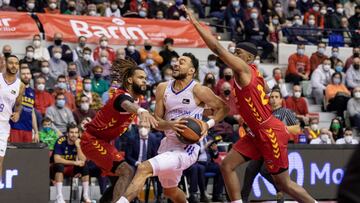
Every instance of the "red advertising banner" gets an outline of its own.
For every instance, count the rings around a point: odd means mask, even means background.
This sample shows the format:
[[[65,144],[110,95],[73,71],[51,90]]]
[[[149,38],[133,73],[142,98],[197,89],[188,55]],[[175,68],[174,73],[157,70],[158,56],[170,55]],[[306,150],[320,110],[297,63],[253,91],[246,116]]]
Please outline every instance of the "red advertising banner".
[[[134,39],[137,44],[143,44],[144,40],[151,40],[152,43],[157,46],[162,46],[162,41],[167,37],[173,38],[177,47],[205,47],[205,44],[193,26],[193,25],[188,22],[169,20],[155,20],[149,19],[127,18],[94,17],[88,16],[56,15],[46,14],[37,14],[45,30],[47,40],[52,40],[54,33],[59,32],[63,34],[63,40],[69,42],[77,42],[77,38],[80,36],[84,36],[88,38],[88,42],[93,43],[98,43],[100,37],[104,35],[109,38],[109,44],[120,45],[125,45],[129,39]]]
[[[16,12],[0,12],[0,39],[32,39],[34,34],[39,34],[39,31],[37,25],[30,15],[26,13]]]

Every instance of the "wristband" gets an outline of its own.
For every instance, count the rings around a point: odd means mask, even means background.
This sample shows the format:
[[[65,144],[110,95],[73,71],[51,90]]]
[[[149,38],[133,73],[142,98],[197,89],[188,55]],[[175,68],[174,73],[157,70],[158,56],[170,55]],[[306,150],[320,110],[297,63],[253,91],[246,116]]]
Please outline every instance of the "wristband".
[[[209,129],[213,127],[215,124],[215,120],[213,119],[211,119],[206,122],[209,127]]]
[[[143,112],[149,112],[145,109],[140,107],[139,109],[138,107],[137,114],[139,115]]]

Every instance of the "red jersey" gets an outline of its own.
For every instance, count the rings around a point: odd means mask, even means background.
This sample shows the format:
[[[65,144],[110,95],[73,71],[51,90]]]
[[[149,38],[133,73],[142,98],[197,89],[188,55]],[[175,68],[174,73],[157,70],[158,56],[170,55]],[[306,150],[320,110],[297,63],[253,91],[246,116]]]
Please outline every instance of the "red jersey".
[[[126,91],[118,89],[114,94],[112,98],[107,102],[105,106],[98,111],[95,117],[86,126],[86,131],[93,135],[95,137],[102,140],[110,141],[121,135],[126,132],[129,126],[136,116],[136,114],[125,112],[120,112],[114,108],[114,103],[117,97],[127,93]]]
[[[272,116],[272,112],[271,107],[269,104],[269,98],[265,92],[265,82],[259,71],[257,69],[255,65],[249,65],[251,73],[251,81],[245,88],[241,88],[237,83],[235,79],[235,92],[237,99],[237,105],[239,113],[244,120],[250,128],[254,130],[258,128],[263,122],[267,120]]]

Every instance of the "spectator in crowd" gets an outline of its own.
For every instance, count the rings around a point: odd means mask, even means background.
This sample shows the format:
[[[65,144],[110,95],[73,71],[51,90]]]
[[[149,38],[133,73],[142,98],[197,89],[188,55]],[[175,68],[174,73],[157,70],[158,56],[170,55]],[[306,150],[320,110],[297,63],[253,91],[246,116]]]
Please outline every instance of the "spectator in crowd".
[[[269,88],[269,89],[273,89],[276,85],[279,88],[283,97],[286,98],[288,97],[288,93],[285,82],[283,78],[281,69],[277,67],[273,69],[273,76],[268,82],[267,80],[267,84]]]
[[[105,17],[115,17],[119,18],[121,17],[121,13],[117,3],[117,0],[110,0],[110,7],[107,7],[105,10]]]
[[[269,20],[269,24],[267,25],[269,30],[269,40],[273,45],[274,49],[276,48],[278,43],[280,43],[284,41],[283,37],[282,26],[280,21],[280,17],[277,15],[273,15]]]
[[[304,22],[305,24],[308,23],[309,17],[310,15],[314,15],[315,19],[315,26],[317,27],[324,28],[324,20],[325,20],[323,15],[321,15],[320,10],[320,4],[319,2],[315,2],[312,4],[312,8],[305,13],[304,18]]]
[[[162,51],[160,51],[159,55],[163,58],[163,62],[159,65],[160,69],[167,65],[170,65],[171,59],[174,57],[178,58],[179,57],[178,53],[174,50],[173,46],[174,44],[174,40],[171,38],[165,38],[164,41],[164,46]]]
[[[0,7],[0,11],[13,11],[11,12],[17,11],[16,8],[11,5],[10,4],[11,0],[3,0],[2,3],[2,5]]]
[[[90,119],[94,118],[96,114],[95,110],[91,109],[90,106],[90,100],[86,95],[82,94],[78,96],[81,99],[77,100],[78,108],[73,112],[73,116],[76,123],[82,123],[85,119],[90,118]]]
[[[27,64],[30,70],[31,70],[31,74],[34,76],[39,76],[41,71],[40,68],[40,62],[38,60],[34,59],[34,47],[30,46],[27,46],[26,49],[25,56],[21,61],[20,59],[20,64]]]
[[[107,91],[109,87],[109,85],[108,81],[104,80],[102,76],[103,74],[103,68],[100,66],[95,66],[93,69],[93,73],[94,77],[92,80],[92,92],[94,92],[98,94],[101,97],[103,93]]]
[[[22,109],[19,120],[16,122],[10,121],[11,130],[10,131],[9,142],[24,142],[31,143],[32,141],[39,142],[38,128],[37,121],[34,108],[34,101],[35,97],[34,93],[34,89],[30,87],[30,83],[32,76],[29,67],[20,67],[20,76],[21,82],[25,85],[25,89],[24,94],[22,97]],[[33,131],[34,133],[34,139],[33,136]]]
[[[340,26],[341,32],[336,32],[338,33],[342,36],[342,40],[343,40],[345,44],[347,44],[351,46],[356,46],[357,43],[359,39],[359,37],[358,33],[350,30],[348,19],[345,17],[341,17]]]
[[[118,0],[118,6],[120,10],[120,12],[122,16],[128,12],[130,11],[130,6],[129,1],[124,0],[120,0],[119,2]]]
[[[331,15],[329,19],[327,19],[328,24],[328,28],[337,29],[339,29],[341,24],[341,18],[343,17],[347,17],[344,15],[344,11],[343,4],[339,3],[336,3],[336,12],[335,12]]]
[[[73,54],[72,51],[68,45],[64,44],[63,43],[63,37],[62,33],[57,32],[56,34],[55,32],[53,39],[54,37],[54,45],[49,46],[48,48],[49,54],[50,52],[50,57],[53,57],[54,55],[53,48],[56,47],[61,48],[61,55],[60,59],[61,59],[67,63],[72,62],[73,58]]]
[[[324,92],[326,87],[331,81],[332,75],[335,71],[331,68],[331,62],[329,58],[326,58],[323,62],[323,63],[318,66],[313,72],[311,77],[312,95],[315,101],[315,104],[322,104],[323,102],[324,96]]]
[[[99,46],[94,49],[93,55],[93,59],[96,61],[101,61],[101,58],[104,57],[105,50],[107,53],[107,58],[110,63],[112,63],[115,58],[115,53],[114,49],[109,46],[108,45],[108,38],[104,35],[100,37],[99,42]]]
[[[274,24],[278,25],[282,25],[286,22],[286,18],[283,7],[282,8],[282,3],[278,1],[275,4],[274,8],[272,12],[268,14],[270,18],[268,19],[269,23],[272,23],[272,19],[273,21],[274,17],[276,17],[278,21],[279,22]]]
[[[34,59],[39,60],[37,61],[41,61],[45,60],[48,61],[50,60],[50,56],[49,51],[46,47],[42,46],[42,42],[41,38],[39,34],[35,34],[33,37],[33,41],[32,44],[34,48]]]
[[[93,92],[92,91],[92,82],[90,78],[88,77],[87,77],[83,79],[82,84],[83,88],[82,91],[77,94],[76,99],[76,103],[78,107],[81,107],[81,100],[82,95],[84,95],[88,97],[89,101],[89,108],[96,111],[100,109],[103,105],[102,106],[101,98],[97,93]],[[77,123],[79,123],[78,121]]]
[[[346,1],[348,2],[344,3],[344,12],[346,17],[349,18],[355,14],[355,12],[356,6],[360,6],[359,2],[357,2],[354,0],[349,0],[351,1]]]
[[[302,29],[303,22],[301,18],[301,15],[296,14],[293,18],[290,19],[291,23],[289,23],[289,29],[285,29],[288,27],[284,27],[284,33],[287,37],[287,41],[290,43],[295,44],[303,44],[307,43],[305,38],[304,37],[304,29]]]
[[[238,111],[236,107],[237,106],[234,89],[232,85],[228,82],[223,82],[220,88],[220,91],[218,95],[220,96],[229,108],[230,110],[227,115],[224,119],[224,121],[232,125],[241,123],[240,122],[240,118],[241,119]]]
[[[297,118],[304,124],[308,123],[309,118],[308,117],[308,112],[309,114],[308,107],[307,103],[305,99],[305,98],[301,96],[302,94],[302,90],[300,85],[294,85],[293,88],[293,92],[292,96],[287,98],[285,102],[286,103],[286,107],[295,112]]]
[[[125,48],[126,56],[127,56],[133,59],[137,64],[141,64],[142,62],[141,63],[140,53],[137,49],[136,51],[135,45],[135,41],[133,39],[129,39],[127,43],[127,47]]]
[[[56,128],[60,130],[60,132],[65,133],[67,129],[67,125],[68,125],[75,122],[73,115],[71,111],[68,107],[65,106],[66,102],[65,95],[62,93],[56,94],[55,101],[56,99],[55,104],[48,108],[47,108],[45,116],[52,120]]]
[[[163,81],[169,81],[173,79],[172,73],[173,75],[173,70],[171,66],[168,67],[166,67],[163,71],[164,75],[163,77]]]
[[[154,84],[162,81],[161,73],[158,66],[155,62],[151,53],[149,53],[144,63],[140,64],[139,67],[143,69],[145,72],[147,76],[147,80],[146,80],[148,84],[147,85],[151,86]]]
[[[243,8],[241,8],[239,0],[231,0],[227,7],[225,11],[225,19],[230,28],[230,32],[231,32],[230,36],[231,40],[235,40],[237,32],[242,33],[244,28],[243,19],[244,21],[245,15],[244,17],[245,12]]]
[[[83,52],[83,57],[79,57],[75,62],[77,68],[81,77],[89,77],[91,74],[92,67],[96,66],[95,65],[94,61],[92,59],[91,54],[92,52],[90,48],[88,47],[84,47]]]
[[[205,18],[205,9],[204,9],[207,5],[206,6],[207,2],[206,1],[200,0],[191,0],[191,2],[196,10],[198,14],[198,16],[200,19]]]
[[[79,92],[82,91],[83,87],[82,82],[82,77],[78,75],[78,70],[75,63],[74,62],[70,62],[68,65],[68,70],[67,68],[68,74],[67,72],[68,78],[67,76],[66,81],[68,81],[69,89],[74,96]]]
[[[165,16],[164,12],[159,10],[158,12],[157,10],[156,17],[155,18],[159,20],[164,20],[165,19],[164,14]]]
[[[360,57],[358,56],[353,58],[353,63],[346,72],[346,84],[349,89],[352,89],[356,87],[360,86]]]
[[[291,54],[288,60],[288,68],[286,72],[285,82],[289,82],[294,84],[298,84],[303,80],[308,80],[311,68],[310,70],[310,62],[308,56],[305,55],[305,45],[300,43],[297,47],[297,53]]]
[[[109,88],[106,92],[104,92],[101,98],[103,106],[104,105],[105,105],[109,99],[111,99],[113,95],[116,90],[117,89],[121,86],[120,85],[116,80],[112,80],[111,84]]]
[[[285,9],[284,11],[286,15],[287,20],[292,20],[297,14],[297,16],[301,16],[301,12],[300,11],[297,7],[296,2],[296,0],[290,0],[288,4],[288,9]]]
[[[49,71],[50,77],[53,77],[51,78],[56,79],[61,75],[66,75],[67,73],[67,63],[61,59],[62,57],[62,52],[60,47],[53,47],[52,52],[52,57],[49,62],[50,73]]]
[[[138,13],[138,17],[141,18],[146,19],[148,16],[148,11],[146,7],[141,7]]]
[[[320,131],[320,135],[316,138],[311,140],[310,143],[311,144],[332,144],[334,143],[332,139],[332,134],[328,129],[324,128],[323,127]]]
[[[357,128],[359,131],[360,127],[360,86],[358,86],[353,89],[353,96],[348,102],[347,107],[347,111],[349,115],[351,123],[351,126]]]
[[[45,80],[45,89],[48,91],[52,92],[54,89],[56,83],[56,79],[58,78],[53,78],[50,74],[50,65],[48,61],[42,61],[41,64],[41,75]]]
[[[105,79],[109,79],[110,72],[111,68],[111,61],[109,59],[109,54],[106,50],[102,50],[100,53],[100,58],[97,58],[99,59],[95,61],[94,65],[97,66],[101,66],[103,68],[103,72],[102,75]]]
[[[19,8],[18,9],[19,11],[31,13],[37,12],[41,13],[43,12],[43,8],[38,4],[37,4],[35,0],[26,0],[24,5],[23,1],[24,2],[23,0],[22,2],[22,6]]]
[[[69,84],[68,84],[65,76],[64,75],[60,75],[57,79],[56,87],[54,92],[53,94],[55,98],[56,94],[57,94],[61,93],[65,95],[66,102],[66,106],[72,111],[76,109],[75,101],[74,96],[70,90],[69,92]]]
[[[69,124],[66,131],[66,136],[62,136],[55,142],[54,151],[54,164],[53,168],[55,173],[56,201],[57,202],[65,203],[62,192],[62,188],[64,176],[68,176],[73,177],[80,173],[81,177],[83,192],[82,191],[84,203],[91,203],[89,195],[89,170],[86,162],[86,158],[82,151],[80,146],[79,131],[78,127],[74,124]]]
[[[354,15],[352,15],[349,19],[349,24],[351,29],[356,29],[360,27],[359,23],[360,21],[360,6],[359,4],[355,7],[355,11]]]
[[[218,66],[216,65],[217,57],[217,56],[213,54],[209,54],[207,60],[208,58],[207,64],[205,66],[201,66],[199,70],[198,77],[199,75],[199,80],[202,84],[203,83],[205,79],[205,75],[209,73],[212,73],[215,77],[215,81],[217,81],[219,80],[220,70]]]
[[[92,4],[88,4],[87,7],[86,13],[85,15],[90,16],[97,17],[95,16],[99,16],[101,15],[97,12],[97,8],[95,4],[91,3]]]
[[[144,45],[144,49],[143,47],[140,51],[140,58],[142,63],[145,63],[150,53],[152,55],[151,57],[154,61],[155,64],[158,65],[163,63],[163,59],[160,55],[156,50],[152,49],[153,48],[151,42],[149,40],[145,40]]]
[[[309,127],[305,127],[304,131],[307,136],[308,140],[312,140],[318,138],[320,134],[319,123],[319,119],[318,117],[314,117],[309,119]]]
[[[344,71],[343,73],[344,69],[344,63],[342,61],[338,61],[335,65],[334,69],[335,71],[336,72],[341,74],[343,79],[342,78],[342,83],[345,84],[346,74]]]
[[[54,149],[55,143],[59,136],[62,136],[61,132],[55,128],[54,128],[51,120],[47,117],[45,117],[42,121],[42,128],[39,132],[39,136],[40,142],[47,144],[48,148],[49,149],[51,153]]]
[[[171,6],[168,8],[167,15],[168,19],[179,20],[186,20],[186,12],[182,9],[183,1],[184,0],[175,0],[175,4]]]
[[[340,138],[343,138],[343,132],[344,134],[342,120],[340,117],[337,117],[333,119],[332,120],[330,124],[329,130],[330,130],[332,134],[332,138],[334,144],[336,140]]]
[[[0,72],[2,72],[5,68],[5,62],[7,57],[11,55],[12,51],[12,47],[9,45],[4,45],[2,49],[2,56],[0,58]]]
[[[260,56],[263,60],[268,58],[269,54],[272,54],[274,47],[271,43],[267,41],[268,36],[269,32],[268,28],[264,22],[260,20],[259,16],[259,12],[257,8],[252,8],[251,10],[250,19],[246,21],[245,22],[245,34],[246,40],[254,44],[259,47],[262,47],[263,51],[261,56]]]
[[[348,58],[347,59],[345,63],[345,70],[349,69],[350,67],[353,63],[354,58],[359,57],[360,57],[360,47],[353,47],[353,55]]]
[[[60,11],[58,7],[58,4],[57,0],[48,0],[48,7],[44,8],[45,13],[50,14],[60,14]]]
[[[359,144],[359,141],[353,137],[353,130],[350,128],[346,128],[344,132],[344,138],[339,138],[341,139],[336,140],[336,144]]]
[[[345,72],[343,71],[343,67],[342,65],[341,70],[340,70],[339,66],[337,69],[337,64],[338,62],[342,62],[343,63],[341,59],[339,57],[339,48],[337,47],[333,47],[332,49],[332,53],[330,58],[331,62],[331,68],[335,70],[337,72]]]
[[[214,89],[215,87],[216,82],[215,77],[213,73],[210,72],[206,74],[204,78],[203,85],[209,87],[210,89]]]
[[[35,92],[35,99],[34,108],[43,116],[45,115],[46,109],[54,104],[54,98],[50,93],[46,91],[45,86],[46,82],[44,77],[42,76],[40,76],[36,78],[35,85],[36,88],[34,92]]]
[[[79,58],[83,58],[84,56],[84,48],[86,47],[87,39],[85,36],[82,36],[78,37],[78,45],[73,51],[73,60],[74,62],[78,60]]]
[[[311,14],[310,13],[308,22],[302,26],[300,27],[304,29],[304,31],[300,30],[300,33],[304,36],[302,36],[305,41],[303,41],[307,44],[313,45],[317,45],[320,41],[320,40],[323,35],[321,31],[317,30],[318,28],[315,23],[315,15]]]
[[[233,54],[234,52],[235,54],[236,44],[234,42],[230,42],[228,45],[228,47],[227,47],[229,52]]]
[[[242,3],[241,2],[243,8],[245,8],[244,22],[245,21],[250,20],[251,18],[251,14],[254,8],[255,10],[256,8],[256,12],[257,10],[259,14],[259,18],[262,22],[263,20],[261,13],[260,6],[261,6],[257,1],[251,0],[247,0],[244,2],[243,0]],[[245,3],[246,1],[246,5]]]
[[[325,55],[326,49],[326,44],[322,42],[320,42],[317,47],[318,47],[317,52],[315,52],[311,55],[310,59],[310,63],[311,73],[321,64],[322,64],[324,60],[328,58],[328,57],[329,56]]]
[[[296,7],[300,10],[301,14],[305,14],[308,10],[309,11],[312,5],[312,2],[310,1],[297,1],[297,3]]]
[[[126,54],[124,49],[122,48],[120,48],[116,50],[116,60],[123,59],[127,58],[126,57]]]
[[[331,83],[326,86],[325,93],[325,102],[324,106],[327,111],[337,111],[339,110],[343,112],[346,108],[348,100],[351,95],[350,91],[349,91],[343,83],[342,80],[343,77],[341,73],[337,72],[333,73],[331,81],[333,81]]]
[[[81,15],[82,12],[80,11],[81,7],[80,9],[78,5],[79,10],[78,8],[77,10],[77,5],[76,0],[68,0],[67,7],[67,8],[63,13],[63,14],[72,15]]]
[[[148,4],[146,0],[131,0],[130,5],[130,11],[133,12],[140,13],[138,12],[142,9],[140,8],[144,8],[148,9]]]
[[[162,2],[164,1],[157,0],[153,0],[148,3],[149,5],[149,11],[148,16],[151,18],[155,18],[157,17],[157,13],[160,11],[163,15],[164,18],[167,18],[166,13],[167,15],[167,8],[168,10],[166,3]]]
[[[225,68],[223,73],[224,75],[224,77],[217,81],[215,90],[215,94],[220,95],[221,93],[221,88],[224,82],[226,82],[230,83],[231,87],[234,87],[234,82],[233,73],[232,69],[228,68]]]

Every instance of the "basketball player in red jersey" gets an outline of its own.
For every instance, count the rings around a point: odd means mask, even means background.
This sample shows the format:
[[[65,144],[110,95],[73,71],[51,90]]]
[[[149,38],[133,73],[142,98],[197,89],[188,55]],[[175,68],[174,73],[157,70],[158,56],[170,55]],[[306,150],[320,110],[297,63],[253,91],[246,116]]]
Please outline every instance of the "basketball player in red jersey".
[[[189,20],[194,26],[207,45],[214,53],[218,55],[225,64],[234,71],[235,84],[235,89],[239,111],[242,117],[253,132],[253,136],[249,135],[237,142],[223,161],[221,167],[222,172],[226,186],[231,202],[236,203],[242,203],[240,192],[240,185],[235,170],[237,166],[251,159],[258,159],[263,157],[268,170],[273,176],[275,182],[279,189],[290,195],[297,201],[307,203],[312,203],[316,202],[302,187],[291,181],[288,172],[288,162],[287,145],[289,134],[284,124],[273,116],[266,91],[267,88],[261,75],[254,65],[251,65],[257,54],[256,46],[250,43],[245,42],[237,44],[236,49],[234,54],[227,51],[212,35],[208,30],[204,29],[189,11],[184,7],[187,13]]]
[[[81,138],[81,148],[87,159],[92,160],[98,167],[102,169],[103,174],[113,176],[120,176],[114,188],[113,199],[118,199],[124,192],[133,177],[133,169],[125,161],[118,151],[110,142],[111,141],[125,133],[129,125],[137,115],[141,121],[143,121],[150,124],[153,128],[157,127],[158,121],[146,110],[145,110],[133,102],[146,92],[146,75],[143,69],[139,68],[133,61],[119,59],[115,61],[112,66],[111,79],[118,81],[123,81],[122,88],[116,90],[113,96],[100,111],[99,110],[94,119],[85,125],[85,131]]]

